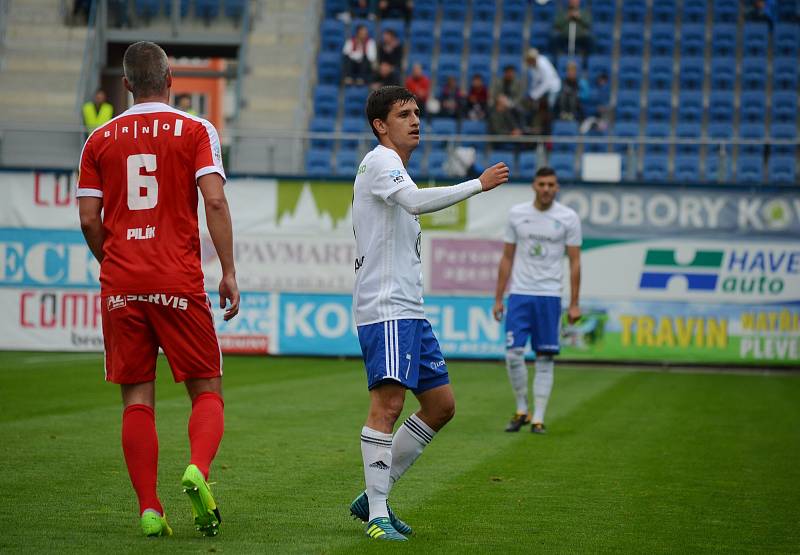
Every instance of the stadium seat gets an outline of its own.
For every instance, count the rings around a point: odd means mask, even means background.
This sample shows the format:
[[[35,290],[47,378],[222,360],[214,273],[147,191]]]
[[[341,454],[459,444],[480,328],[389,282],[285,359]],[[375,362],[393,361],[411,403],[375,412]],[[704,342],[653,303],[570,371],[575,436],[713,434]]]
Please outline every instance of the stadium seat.
[[[414,64],[418,63],[422,66],[424,73],[431,77],[432,73],[432,55],[429,51],[429,53],[413,53],[409,54],[408,59],[408,65],[409,71]]]
[[[556,2],[530,2],[533,13],[533,21],[544,21],[550,24],[551,28],[556,12]]]
[[[498,68],[498,74],[502,74],[505,67],[509,66],[513,66],[516,70],[518,76],[522,74],[522,62],[519,53],[515,55],[503,55],[499,56],[497,68]]]
[[[464,39],[463,35],[464,29],[463,23],[451,20],[446,20],[442,25],[440,33],[440,48],[443,53],[455,55],[460,55],[463,49],[464,43]]]
[[[797,140],[797,126],[793,123],[784,123],[773,121],[770,125],[769,134],[772,139],[793,141],[793,143]],[[793,155],[797,149],[795,144],[773,144],[771,147],[771,153],[780,155]]]
[[[464,120],[461,124],[461,134],[466,136],[473,135],[488,135],[487,124],[485,120]],[[485,141],[481,141],[466,139],[460,143],[464,146],[469,146],[477,149],[481,149],[486,145]]]
[[[769,184],[793,184],[796,179],[796,162],[794,157],[790,156],[772,156],[768,162],[768,178]]]
[[[775,2],[776,6],[776,13],[779,21],[797,21],[800,17],[800,4],[795,0],[787,0]]]
[[[764,94],[759,92],[745,91],[740,95],[740,119],[747,123],[764,122],[766,113],[765,104],[765,98]]]
[[[456,22],[463,25],[464,20],[466,19],[467,7],[467,2],[442,2],[442,21],[447,22]]]
[[[704,177],[706,181],[710,181],[715,182],[729,180],[731,176],[731,159],[730,155],[722,156],[718,153],[716,147],[712,146],[716,151],[706,156]]]
[[[522,47],[523,37],[523,31],[522,26],[518,23],[505,23],[501,26],[498,44],[500,54],[506,54],[519,55]]]
[[[734,114],[734,96],[732,91],[712,91],[709,100],[709,113],[711,122],[731,122]]]
[[[651,31],[651,47],[650,56],[666,57],[667,56],[671,57],[674,53],[675,41],[675,29],[673,24],[657,24],[652,26]]]
[[[670,91],[672,87],[673,77],[673,62],[671,57],[655,57],[650,59],[649,74],[649,90]]]
[[[643,170],[642,175],[644,180],[649,181],[666,181],[669,175],[668,164],[668,157],[665,155],[645,155],[643,162]]]
[[[727,122],[710,122],[707,129],[707,133],[710,138],[719,139],[731,139],[733,135],[733,128],[731,123]]]
[[[735,88],[736,72],[736,61],[735,57],[730,58],[724,57],[713,57],[711,65],[710,78],[712,90],[720,90],[731,91]]]
[[[620,56],[641,56],[644,50],[644,42],[641,25],[637,24],[625,23],[622,27],[620,38]]]
[[[687,90],[680,93],[677,106],[679,122],[701,122],[703,111],[703,98],[702,91],[695,91]]]
[[[516,172],[516,163],[515,161],[516,157],[513,151],[499,149],[495,150],[493,149],[486,158],[485,168],[501,162],[505,163],[509,168],[512,174]]]
[[[763,161],[761,156],[739,156],[737,164],[735,180],[739,183],[754,183],[761,184],[763,180]]]
[[[470,55],[486,55],[491,56],[494,44],[494,40],[491,34],[474,30],[473,30],[470,36],[469,43],[469,51]]]
[[[622,12],[622,19],[623,23],[633,23],[640,25],[643,23],[647,12],[647,4],[645,0],[626,0],[621,4]]]
[[[484,83],[488,87],[491,82],[491,56],[472,56],[468,59],[467,74],[467,78],[470,79],[477,74],[482,76]]]
[[[362,116],[347,116],[342,121],[341,133],[357,133],[359,134],[368,132],[366,119]],[[346,139],[339,139],[339,145],[340,149],[358,149],[360,140],[356,138],[348,138]]]
[[[497,7],[495,0],[474,0],[472,15],[473,22],[478,21],[491,24],[494,22],[495,15]]]
[[[798,85],[798,65],[796,59],[786,58],[777,58],[773,60],[773,91],[791,91],[796,92]]]
[[[331,167],[330,163],[331,159],[331,151],[328,149],[316,149],[312,148],[307,151],[306,156],[306,171],[309,175],[320,176],[325,176],[329,175],[331,171]]]
[[[681,90],[699,90],[703,88],[704,74],[704,63],[702,58],[682,58],[679,71],[679,81]]]
[[[767,62],[766,58],[745,58],[742,63],[741,78],[741,85],[743,90],[755,90],[764,91],[766,84],[766,74]]]
[[[546,53],[550,52],[550,40],[552,27],[551,23],[534,20],[531,27],[529,42],[529,46]]]
[[[160,11],[160,4],[159,0],[135,0],[134,7],[137,17],[141,18],[147,21],[157,16]]]
[[[398,19],[385,19],[381,20],[379,33],[382,33],[386,30],[390,30],[394,31],[397,36],[402,43],[406,39],[405,32],[405,21]]]
[[[739,154],[745,153],[748,154],[762,154],[764,149],[763,144],[763,140],[765,136],[765,127],[764,122],[762,119],[760,123],[744,123],[739,125],[739,138],[747,140],[755,140],[759,141],[758,144],[744,144],[740,145]]]
[[[738,0],[714,0],[714,5],[712,10],[714,23],[736,24],[738,17]]]
[[[767,56],[769,47],[769,30],[766,23],[748,21],[743,30],[743,37],[742,42],[745,52],[750,56]]]
[[[610,24],[593,24],[594,33],[592,51],[593,54],[605,56],[611,56],[613,51],[614,41],[614,27]]]
[[[669,24],[670,27],[673,27],[676,13],[676,6],[674,0],[660,0],[653,3],[652,12],[652,19],[655,24]]]
[[[630,91],[640,91],[642,82],[642,57],[623,57],[619,59],[618,81],[618,85],[621,90]]]
[[[691,24],[700,24],[705,22],[707,9],[705,0],[699,0],[697,1],[686,1],[682,2],[682,21],[684,25],[688,23]]]
[[[340,52],[345,42],[346,35],[345,24],[337,19],[325,19],[320,26],[320,52]]]
[[[612,61],[610,56],[592,54],[588,56],[587,64],[588,68],[589,77],[592,82],[602,73],[610,77],[611,73]]]
[[[617,121],[624,122],[637,122],[638,124],[640,113],[640,97],[638,93],[639,92],[621,91],[617,99],[616,112],[615,112]]]
[[[334,131],[335,127],[335,118],[314,117],[311,122],[309,130],[312,132],[330,133]],[[315,138],[310,141],[312,149],[316,148],[323,149],[331,149],[333,146],[333,139],[329,139]]]
[[[523,180],[532,180],[537,168],[537,156],[535,151],[524,151],[519,154],[518,167],[518,172]]]
[[[231,0],[225,2],[226,14],[230,17],[236,17],[236,8],[239,7],[243,12],[243,0]],[[180,18],[184,18],[188,15],[190,6],[189,0],[180,0],[179,5]],[[172,0],[164,2],[164,9],[165,15],[169,17],[171,15],[172,7]],[[241,10],[238,15],[241,16]],[[232,6],[229,8],[229,4]],[[229,9],[231,13],[228,13]]]
[[[630,139],[635,139],[639,137],[639,124],[632,122],[618,122],[615,126],[610,135],[621,138]],[[634,140],[630,140],[625,142],[614,143],[612,147],[614,151],[624,155],[628,153],[631,147],[636,148],[637,144]]]
[[[591,12],[593,21],[596,25],[598,23],[607,24],[613,24],[616,16],[616,3],[612,1],[595,0],[591,2]]]
[[[777,57],[783,57],[796,59],[800,53],[800,24],[796,23],[778,23],[775,27],[773,38],[773,55]]]
[[[705,44],[705,25],[698,25],[686,24],[681,27],[680,50],[681,58],[695,58],[704,56]]]
[[[645,132],[645,136],[649,139],[669,139],[671,132],[671,125],[667,122],[656,122],[650,121],[646,123]],[[669,151],[669,143],[665,142],[658,143],[650,143],[645,145],[645,154],[661,154],[666,155]]]
[[[318,83],[332,85],[338,85],[341,79],[341,72],[342,56],[338,49],[334,52],[320,52],[317,62],[318,76]]]
[[[453,118],[440,117],[442,118],[435,118],[431,121],[430,130],[431,133],[436,135],[451,136],[456,135],[457,131],[457,120]],[[432,143],[439,147],[446,145],[448,138],[436,141],[432,141]]]
[[[602,142],[597,142],[593,140],[584,142],[584,153],[604,153],[608,152],[607,132],[592,127],[585,136],[591,139],[603,139]]]
[[[575,179],[575,156],[570,153],[551,153],[549,157],[549,164],[555,171],[558,177],[559,181],[567,181]]]
[[[794,124],[797,118],[798,109],[797,108],[797,94],[787,91],[775,91],[771,96],[771,101],[772,105],[771,112],[772,121],[775,122]]]
[[[438,70],[439,79],[443,82],[448,76],[454,76],[458,79],[460,79],[461,73],[461,55],[452,55],[448,56],[444,55],[440,55]]]
[[[735,25],[714,25],[712,33],[711,51],[713,57],[734,57],[736,54],[737,30]]]
[[[564,120],[556,120],[553,125],[552,135],[556,137],[575,137],[579,135],[579,131],[577,122]],[[577,146],[575,140],[571,140],[567,142],[562,142],[554,141],[552,149],[553,152],[568,152],[574,154]]]
[[[219,0],[195,0],[194,12],[196,17],[208,21],[217,17],[220,11],[220,4]]]
[[[345,12],[348,8],[348,0],[325,0],[324,5],[325,18],[334,18],[340,13]]]
[[[648,95],[646,106],[647,120],[657,122],[669,122],[671,118],[672,108],[672,98],[670,92],[651,91]]]
[[[674,179],[681,182],[695,182],[700,180],[699,160],[699,156],[695,155],[681,155],[676,157],[675,162]]]
[[[438,8],[438,0],[416,0],[414,3],[413,18],[415,22],[422,21],[435,21]]]
[[[506,22],[517,21],[525,21],[527,9],[527,6],[524,1],[511,1],[505,0],[503,3],[503,10],[501,15],[502,21]]]
[[[241,18],[244,12],[247,3],[246,0],[225,0],[224,5],[224,11],[226,16],[232,19],[237,20]],[[188,7],[188,0],[185,1]]]
[[[434,150],[429,153],[427,161],[427,175],[434,178],[446,178],[447,176],[444,166],[447,160],[448,156],[447,152],[443,150]]]
[[[340,150],[335,157],[335,163],[336,163],[334,172],[336,176],[355,178],[358,162],[358,151],[346,149],[348,150]]]

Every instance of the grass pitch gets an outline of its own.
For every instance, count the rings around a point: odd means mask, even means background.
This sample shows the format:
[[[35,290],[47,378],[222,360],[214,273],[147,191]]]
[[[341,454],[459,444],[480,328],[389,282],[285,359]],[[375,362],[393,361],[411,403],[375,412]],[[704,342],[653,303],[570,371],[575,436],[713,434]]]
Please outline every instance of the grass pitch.
[[[501,432],[514,408],[509,385],[501,363],[449,363],[457,400],[457,415],[392,491],[392,507],[416,530],[410,541],[400,546],[369,541],[360,524],[348,518],[348,505],[363,485],[358,435],[368,407],[365,380],[359,361],[227,357],[225,368],[226,433],[211,476],[224,520],[218,538],[200,538],[192,527],[188,500],[182,495],[179,481],[188,459],[187,421],[190,405],[182,387],[173,384],[164,360],[159,361],[157,420],[161,451],[159,491],[175,536],[151,541],[140,535],[136,501],[124,466],[119,439],[121,409],[117,387],[103,383],[100,355],[0,353],[0,496],[0,552],[181,553],[343,553],[364,552],[455,553],[597,553],[798,552],[800,544],[800,375],[698,374],[576,369],[559,364],[548,416],[549,436]],[[417,404],[409,395],[406,413]]]

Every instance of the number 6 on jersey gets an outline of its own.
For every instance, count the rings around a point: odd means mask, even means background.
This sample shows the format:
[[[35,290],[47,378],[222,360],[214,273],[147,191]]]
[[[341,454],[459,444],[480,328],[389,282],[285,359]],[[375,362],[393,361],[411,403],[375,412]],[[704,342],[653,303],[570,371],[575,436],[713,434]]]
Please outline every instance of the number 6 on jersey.
[[[142,210],[154,208],[158,201],[158,184],[155,176],[149,175],[143,175],[140,173],[142,168],[147,172],[154,172],[157,168],[156,155],[152,154],[134,154],[127,157],[127,187],[128,195],[127,205],[130,210]]]

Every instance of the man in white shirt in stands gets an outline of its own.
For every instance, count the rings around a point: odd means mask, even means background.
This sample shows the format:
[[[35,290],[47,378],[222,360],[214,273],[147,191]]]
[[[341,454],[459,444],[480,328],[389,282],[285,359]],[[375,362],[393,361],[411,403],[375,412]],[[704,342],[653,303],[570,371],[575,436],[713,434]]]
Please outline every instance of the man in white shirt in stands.
[[[554,66],[547,57],[539,53],[537,49],[532,48],[527,51],[526,60],[528,68],[528,96],[532,101],[537,102],[544,96],[547,100],[548,106],[551,110],[555,104],[556,99],[561,88],[561,80]]]
[[[560,350],[561,296],[564,254],[568,256],[570,271],[570,301],[567,314],[570,325],[580,318],[579,298],[580,280],[580,249],[582,238],[580,221],[574,210],[554,200],[559,188],[555,170],[544,166],[536,172],[533,184],[535,201],[516,205],[511,208],[505,234],[504,251],[499,265],[494,310],[494,317],[500,322],[504,313],[503,297],[510,277],[511,283],[506,320],[506,366],[516,399],[517,411],[505,431],[516,432],[532,420],[531,432],[545,434],[544,418],[553,383],[554,357]],[[528,372],[525,362],[525,347],[529,338],[536,355],[533,388],[535,410],[531,420],[528,410]]]
[[[370,93],[365,114],[380,144],[367,154],[359,166],[354,185],[352,216],[356,242],[355,279],[353,304],[370,394],[370,407],[366,423],[360,434],[366,489],[350,505],[351,514],[367,523],[366,534],[373,539],[403,541],[412,530],[387,507],[387,496],[392,486],[413,463],[438,431],[453,417],[455,404],[446,364],[430,324],[425,317],[422,298],[421,231],[418,215],[440,210],[508,181],[509,169],[503,162],[486,169],[479,178],[451,186],[418,189],[406,170],[410,156],[420,141],[419,108],[413,94],[403,87],[387,86]],[[392,436],[394,425],[402,411],[407,388],[415,393],[421,408],[406,420]]]

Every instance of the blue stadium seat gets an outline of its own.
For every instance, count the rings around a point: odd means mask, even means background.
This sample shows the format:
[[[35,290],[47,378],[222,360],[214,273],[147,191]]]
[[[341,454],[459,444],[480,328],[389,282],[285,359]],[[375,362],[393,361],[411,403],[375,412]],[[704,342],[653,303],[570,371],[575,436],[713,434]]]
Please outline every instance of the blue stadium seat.
[[[729,23],[734,24],[737,22],[739,9],[738,0],[714,0],[713,11],[713,19],[715,23]]]
[[[575,158],[574,154],[568,153],[551,153],[549,156],[549,166],[555,170],[559,181],[567,181],[576,179],[575,168]]]
[[[434,118],[431,123],[431,131],[433,134],[444,135],[455,135],[457,132],[457,121],[453,118],[443,118]]]
[[[740,119],[745,122],[749,123],[760,122],[764,122],[766,113],[765,102],[765,98],[764,94],[759,92],[745,91],[740,95]]]
[[[469,51],[470,55],[478,54],[479,55],[487,55],[491,56],[493,48],[494,40],[490,33],[482,32],[473,30],[470,36],[469,43]]]
[[[474,0],[472,15],[473,22],[478,21],[490,24],[494,22],[495,13],[497,8],[495,0]]]
[[[138,17],[148,20],[158,15],[160,11],[160,0],[135,0],[135,12]]]
[[[760,123],[744,123],[739,125],[739,136],[741,139],[752,140],[758,140],[759,144],[741,144],[739,151],[740,157],[743,153],[750,154],[762,154],[764,149],[763,144],[763,140],[765,136],[765,127],[763,119]]]
[[[705,180],[716,182],[722,180],[728,180],[731,175],[731,159],[730,155],[723,157],[717,152],[716,147],[712,147],[715,151],[706,156],[705,163],[705,170],[704,174]]]
[[[767,58],[745,58],[742,63],[741,78],[741,83],[743,90],[756,90],[763,91],[766,86],[766,78]]]
[[[637,24],[626,23],[622,26],[620,38],[620,56],[641,56],[644,49],[644,42],[641,25]]]
[[[709,100],[709,107],[710,121],[715,122],[732,122],[734,111],[734,96],[732,91],[712,91]]]
[[[669,178],[668,161],[668,157],[665,155],[655,155],[645,155],[643,162],[643,179],[647,181],[665,181]]]
[[[519,54],[515,55],[503,55],[499,56],[497,69],[498,74],[502,74],[505,67],[509,66],[513,66],[516,70],[518,76],[522,75],[522,62]]]
[[[461,134],[466,136],[473,135],[488,135],[487,124],[485,120],[464,120],[461,124]],[[470,140],[469,139],[461,141],[463,146],[469,146],[477,149],[481,149],[486,145],[485,141]]]
[[[786,58],[775,58],[773,61],[773,91],[796,91],[798,86],[798,65],[796,59]]]
[[[789,91],[775,91],[771,96],[771,100],[772,106],[771,111],[771,115],[773,122],[777,122],[794,124],[797,118],[798,109],[797,108],[797,95]]]
[[[737,31],[736,25],[714,25],[712,33],[712,42],[711,46],[712,56],[717,57],[733,57],[736,55]]]
[[[456,54],[460,55],[463,49],[464,43],[463,31],[464,31],[463,23],[451,20],[446,20],[442,25],[440,33],[440,47],[443,52],[449,54]]]
[[[446,77],[453,76],[460,80],[461,70],[461,55],[440,55],[438,71],[440,82],[443,82]]]
[[[597,24],[593,26],[593,40],[592,53],[597,55],[612,56],[613,46],[614,29],[613,24]]]
[[[418,55],[428,57],[428,63],[430,64],[435,42],[432,34],[415,34],[411,33],[411,40],[409,48],[409,55]]]
[[[681,29],[680,48],[681,58],[694,58],[703,56],[705,48],[705,25],[684,24]]]
[[[556,137],[575,137],[579,135],[579,130],[577,122],[564,120],[556,120],[553,125],[552,134]],[[575,153],[577,147],[576,142],[573,140],[568,142],[560,142],[554,141],[552,149],[553,152],[564,152]]]
[[[447,160],[448,156],[447,152],[443,150],[434,150],[429,153],[427,161],[427,173],[430,177],[437,178],[446,178],[447,176],[444,166]]]
[[[218,17],[220,10],[220,4],[219,0],[195,0],[194,12],[197,17],[205,20],[209,20]]]
[[[324,132],[326,133],[333,132],[335,128],[335,118],[314,117],[311,122],[309,131],[314,132]],[[310,142],[312,149],[316,148],[323,149],[331,149],[333,146],[333,139],[314,138]]]
[[[536,2],[531,2],[533,13],[533,21],[545,21],[552,25],[556,12],[556,2],[548,2],[544,3]]]
[[[481,75],[485,84],[488,86],[491,82],[491,56],[472,56],[468,59],[467,72],[467,76],[469,80],[476,74]]]
[[[701,122],[703,110],[703,98],[702,91],[681,91],[678,101],[678,122]]]
[[[405,41],[405,21],[398,19],[385,19],[380,21],[380,33],[386,30],[393,30],[401,42]]]
[[[416,0],[414,3],[413,17],[414,21],[435,21],[438,8],[438,0]]]
[[[635,139],[639,137],[639,126],[638,122],[618,122],[610,133],[613,136],[630,139]],[[632,140],[631,141],[622,143],[616,143],[612,145],[613,151],[623,154],[627,153],[631,144],[636,148],[636,142]]]
[[[769,132],[772,139],[796,141],[797,139],[797,126],[793,123],[789,123],[771,122]],[[793,156],[796,150],[796,144],[783,145],[775,144],[771,146],[772,154]]]
[[[498,42],[500,54],[514,54],[518,55],[521,52],[523,39],[523,29],[520,23],[506,23],[502,24]]]
[[[791,21],[800,19],[800,4],[795,0],[784,0],[776,2],[775,1],[777,17],[779,21]]]
[[[775,27],[773,38],[773,55],[777,57],[784,57],[797,59],[800,49],[800,24],[796,23],[778,23]]]
[[[704,74],[704,63],[702,58],[682,58],[679,70],[679,81],[681,90],[699,90],[703,88]]]
[[[345,24],[337,19],[325,19],[320,26],[320,49],[323,53],[327,51],[334,52],[340,52],[345,42],[346,33],[345,32]]]
[[[652,14],[652,19],[654,23],[661,24],[668,24],[673,27],[676,11],[675,0],[660,0],[653,3]]]
[[[486,158],[485,167],[489,167],[501,162],[505,163],[509,168],[512,174],[516,172],[515,154],[513,151],[505,150],[495,150],[493,149]]]
[[[616,16],[616,2],[609,0],[595,0],[591,2],[591,12],[593,21],[596,25],[598,23],[607,24],[613,24]]]
[[[610,77],[611,73],[612,62],[610,56],[593,54],[588,56],[587,64],[590,81],[594,81],[601,72]]]
[[[673,24],[657,24],[652,26],[651,31],[651,56],[671,56],[674,54],[675,40],[675,29]]]
[[[312,149],[307,150],[306,157],[306,174],[317,176],[328,176],[331,172],[330,162],[331,156],[331,151],[328,149]]]
[[[691,24],[700,24],[705,22],[707,9],[705,0],[697,0],[695,1],[686,1],[682,2],[682,21],[684,25],[688,23]]]
[[[772,156],[768,162],[768,180],[770,184],[793,184],[796,179],[796,160],[791,156]]]
[[[622,5],[622,19],[623,23],[634,23],[640,26],[644,21],[647,10],[647,5],[645,0],[625,0]]]
[[[230,18],[237,20],[241,18],[244,12],[247,3],[246,0],[225,0],[224,7],[225,15]],[[186,0],[186,4],[188,5],[188,0]]]
[[[408,61],[408,67],[410,71],[414,64],[418,63],[422,66],[423,70],[426,75],[431,76],[432,72],[432,54],[430,53],[425,54],[421,53],[413,53],[409,54]]]
[[[338,85],[341,79],[341,71],[342,57],[338,49],[334,52],[320,52],[317,60],[318,78],[318,83],[325,84],[333,84]]]
[[[646,106],[647,110],[647,118],[649,121],[662,122],[669,122],[671,118],[672,108],[672,98],[670,92],[651,91],[648,95]]]
[[[621,91],[617,98],[616,111],[616,119],[621,122],[638,122],[640,114],[640,97],[638,92],[625,91]]]
[[[229,0],[225,2],[226,14],[230,17],[237,17],[241,15],[241,11],[243,11],[243,0]],[[179,5],[179,13],[181,18],[185,18],[188,14],[190,6],[189,0],[180,0]],[[164,11],[166,16],[171,16],[172,0],[164,2]],[[241,10],[238,16],[236,14],[236,9],[239,6]]]
[[[681,155],[676,157],[675,162],[674,179],[681,182],[693,182],[700,181],[699,156],[695,155]]]
[[[364,133],[368,132],[366,118],[362,116],[346,116],[342,121],[341,133]],[[340,139],[339,144],[340,148],[349,149],[356,149],[359,145],[359,139],[352,138],[354,139]]]
[[[647,138],[658,139],[669,139],[671,132],[671,125],[667,122],[654,122],[650,121],[646,123],[645,134]],[[665,142],[660,143],[651,143],[645,145],[645,154],[661,154],[666,155],[669,151],[669,144]]]
[[[748,21],[743,30],[743,46],[748,55],[753,56],[767,56],[769,47],[769,30],[766,23]]]
[[[324,4],[325,16],[327,18],[332,18],[336,17],[339,13],[344,12],[348,9],[348,0],[325,0]]]
[[[338,96],[332,95],[326,95],[315,92],[314,109],[314,116],[318,118],[335,118],[338,112],[339,105],[338,102]]]
[[[529,42],[529,46],[536,48],[542,52],[549,53],[550,49],[550,40],[552,27],[552,23],[533,20],[531,27]]]
[[[711,65],[710,78],[712,90],[726,90],[731,91],[735,88],[736,72],[737,65],[735,57],[730,58],[724,57],[713,57]]]
[[[336,159],[335,175],[341,177],[347,177],[354,178],[356,174],[358,163],[358,153],[354,150],[341,150],[336,154],[335,161]]]
[[[537,156],[535,151],[525,151],[520,153],[518,163],[518,173],[520,174],[520,178],[524,180],[532,180],[537,168]]]
[[[710,138],[717,139],[731,139],[733,136],[733,128],[731,122],[710,122],[707,129],[707,133]]]
[[[649,76],[649,86],[650,90],[667,91],[671,90],[673,79],[673,61],[671,57],[654,57],[650,59]]]
[[[618,81],[618,85],[621,90],[630,91],[636,91],[640,90],[642,82],[642,57],[623,57],[619,59]]]
[[[761,156],[739,156],[737,164],[737,169],[735,178],[738,183],[746,183],[761,184],[763,180],[763,161]]]
[[[442,2],[442,20],[446,22],[456,22],[463,23],[466,18],[467,8],[467,3],[463,2]]]

